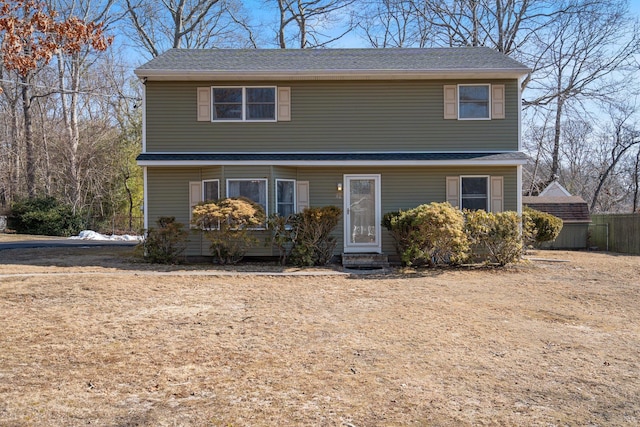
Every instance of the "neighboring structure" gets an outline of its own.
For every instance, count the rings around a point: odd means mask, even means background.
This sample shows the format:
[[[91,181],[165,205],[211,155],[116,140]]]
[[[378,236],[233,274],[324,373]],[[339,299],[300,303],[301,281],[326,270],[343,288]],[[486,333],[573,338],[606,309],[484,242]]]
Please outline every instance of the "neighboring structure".
[[[591,220],[587,202],[578,196],[573,196],[561,185],[555,180],[541,192],[539,196],[525,196],[522,200],[523,204],[533,209],[551,214],[563,220],[563,227],[559,235],[555,241],[546,243],[542,247],[557,249],[586,249],[588,244],[588,231]]]
[[[230,196],[246,196],[263,205],[268,214],[275,212],[285,215],[310,206],[336,205],[345,210],[336,253],[394,253],[393,239],[380,226],[384,212],[412,208],[423,203],[448,201],[455,206],[476,209],[521,211],[522,166],[527,160],[520,143],[521,79],[530,71],[525,66],[489,48],[447,48],[433,49],[214,50],[170,50],[135,70],[145,86],[143,148],[137,163],[144,168],[145,196],[145,227],[154,226],[157,216],[175,216],[179,222],[189,223],[191,206],[202,200]],[[189,255],[209,255],[208,242],[195,236],[188,249]],[[272,249],[258,246],[251,255],[272,255]]]

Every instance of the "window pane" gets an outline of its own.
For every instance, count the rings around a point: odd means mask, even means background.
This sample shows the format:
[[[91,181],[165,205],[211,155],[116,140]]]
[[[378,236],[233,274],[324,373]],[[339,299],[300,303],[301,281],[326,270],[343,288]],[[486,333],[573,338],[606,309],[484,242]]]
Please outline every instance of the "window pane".
[[[215,103],[242,103],[242,88],[214,88],[213,91],[214,96],[213,97]]]
[[[286,216],[294,214],[294,195],[295,181],[285,181],[277,180],[277,213],[282,216]]]
[[[204,201],[213,200],[217,200],[219,197],[219,183],[216,179],[216,181],[204,181],[203,185],[204,197]]]
[[[229,184],[228,193],[229,197],[245,197],[261,205],[266,212],[267,203],[266,200],[266,181],[262,180],[231,180],[227,183]]]
[[[460,118],[489,118],[489,87],[485,85],[478,86],[459,86],[459,114]]]
[[[486,196],[487,192],[487,178],[483,177],[462,177],[462,193],[463,197],[471,195],[481,195]]]
[[[214,108],[214,119],[237,120],[242,120],[242,88],[213,88]]]
[[[463,196],[462,203],[462,208],[472,210],[483,210],[487,211],[487,198],[464,198]]]
[[[275,88],[246,88],[246,120],[275,120]]]
[[[275,104],[247,104],[247,120],[275,120]]]
[[[479,101],[488,102],[489,94],[489,90],[488,86],[483,85],[481,86],[460,86],[460,102],[469,101]]]
[[[246,88],[247,100],[248,103],[275,103],[275,88]]]

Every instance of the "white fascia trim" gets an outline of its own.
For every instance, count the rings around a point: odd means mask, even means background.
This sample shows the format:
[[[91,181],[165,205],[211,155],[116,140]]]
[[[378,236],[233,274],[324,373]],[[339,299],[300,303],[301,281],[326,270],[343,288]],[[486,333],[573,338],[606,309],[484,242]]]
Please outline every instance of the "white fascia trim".
[[[527,164],[527,160],[500,160],[494,161],[472,160],[444,161],[446,160],[406,160],[384,161],[349,160],[339,161],[323,161],[273,160],[233,161],[229,160],[223,161],[216,161],[210,160],[206,161],[194,160],[177,161],[163,160],[148,160],[144,161],[138,161],[137,164],[144,167],[151,166],[237,166],[241,165],[252,166],[382,166],[380,167],[389,166],[517,166]]]
[[[517,169],[517,213],[520,217],[521,216],[523,211],[522,206],[522,196],[523,174],[523,166],[518,164]]]
[[[148,182],[147,167],[143,167],[143,213],[144,229],[147,230],[149,229],[148,200]]]
[[[518,122],[518,151],[522,151],[522,88],[521,84],[522,80],[518,78],[518,87],[517,91],[518,97],[518,112],[517,110],[518,116],[517,118]]]
[[[461,70],[427,70],[423,71],[409,70],[309,70],[302,71],[298,70],[287,70],[268,72],[246,71],[227,71],[223,72],[186,70],[154,70],[143,69],[133,71],[139,78],[157,81],[194,81],[213,80],[217,81],[260,80],[264,81],[277,80],[375,80],[383,79],[388,80],[408,80],[461,79],[459,78],[472,79],[486,78],[493,79],[518,79],[529,73],[529,69],[517,69],[513,70],[497,69]]]

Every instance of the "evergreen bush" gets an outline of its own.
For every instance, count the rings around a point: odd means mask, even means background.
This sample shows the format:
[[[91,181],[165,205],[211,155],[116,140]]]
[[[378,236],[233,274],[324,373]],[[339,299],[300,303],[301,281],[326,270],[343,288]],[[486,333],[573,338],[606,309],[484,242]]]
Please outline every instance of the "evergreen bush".
[[[525,207],[523,211],[523,218],[525,222],[525,235],[530,237],[529,238],[536,247],[545,242],[553,241],[557,238],[563,227],[563,220],[551,214],[543,212],[527,207]]]
[[[74,214],[73,209],[68,205],[62,203],[53,197],[40,197],[36,198],[19,201],[13,203],[8,217],[8,227],[22,234],[31,234],[55,236],[70,236],[78,234],[83,228],[83,222],[80,214]]]
[[[326,265],[331,259],[335,248],[337,244],[335,237],[330,235],[333,230],[337,225],[341,217],[341,209],[335,206],[327,206],[316,208],[306,208],[300,213],[294,215],[291,222],[292,228],[291,236],[292,240],[292,247],[290,257],[292,263],[299,266],[317,266]]]
[[[520,229],[520,218],[516,212],[510,212],[489,213],[482,210],[475,211],[465,211],[466,222],[465,231],[471,244],[473,256],[477,259],[481,259],[489,263],[496,263],[502,266],[519,260],[523,252],[523,238]]]
[[[464,217],[460,211],[446,202],[425,204],[409,210],[387,213],[383,219],[383,224],[391,233],[399,254],[404,265],[426,265],[430,266],[458,264],[465,260],[469,248],[467,238],[464,232]]]
[[[184,228],[184,224],[175,221],[175,217],[160,217],[156,222],[158,228],[149,228],[145,234],[144,238],[140,245],[143,251],[144,258],[151,263],[174,264],[178,262],[186,247],[188,233]]]

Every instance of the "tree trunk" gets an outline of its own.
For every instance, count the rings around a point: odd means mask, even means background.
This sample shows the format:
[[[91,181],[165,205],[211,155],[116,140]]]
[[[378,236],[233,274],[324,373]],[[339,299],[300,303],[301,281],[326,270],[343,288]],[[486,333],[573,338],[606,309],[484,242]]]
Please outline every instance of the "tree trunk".
[[[552,156],[552,162],[550,175],[549,179],[549,183],[555,180],[559,179],[559,173],[560,169],[559,160],[561,133],[562,116],[564,103],[564,99],[561,95],[557,99],[557,106],[555,114],[554,135],[554,142]]]
[[[68,140],[68,171],[69,187],[68,200],[72,206],[74,213],[80,208],[81,201],[80,168],[78,158],[79,139],[78,118],[78,92],[80,83],[79,54],[75,54],[70,57],[70,69],[69,90],[65,89],[64,66],[64,57],[58,54],[58,75],[61,94],[63,116]],[[67,97],[69,97],[69,103],[67,103]]]
[[[21,77],[21,91],[23,107],[25,148],[26,166],[26,174],[27,194],[29,198],[35,198],[37,190],[36,187],[36,158],[34,149],[32,115],[32,103],[30,87],[30,74],[25,77]]]
[[[637,152],[634,166],[634,180],[633,185],[634,189],[633,198],[633,204],[632,213],[638,212],[639,208],[638,203],[639,203],[640,183],[640,146]]]

